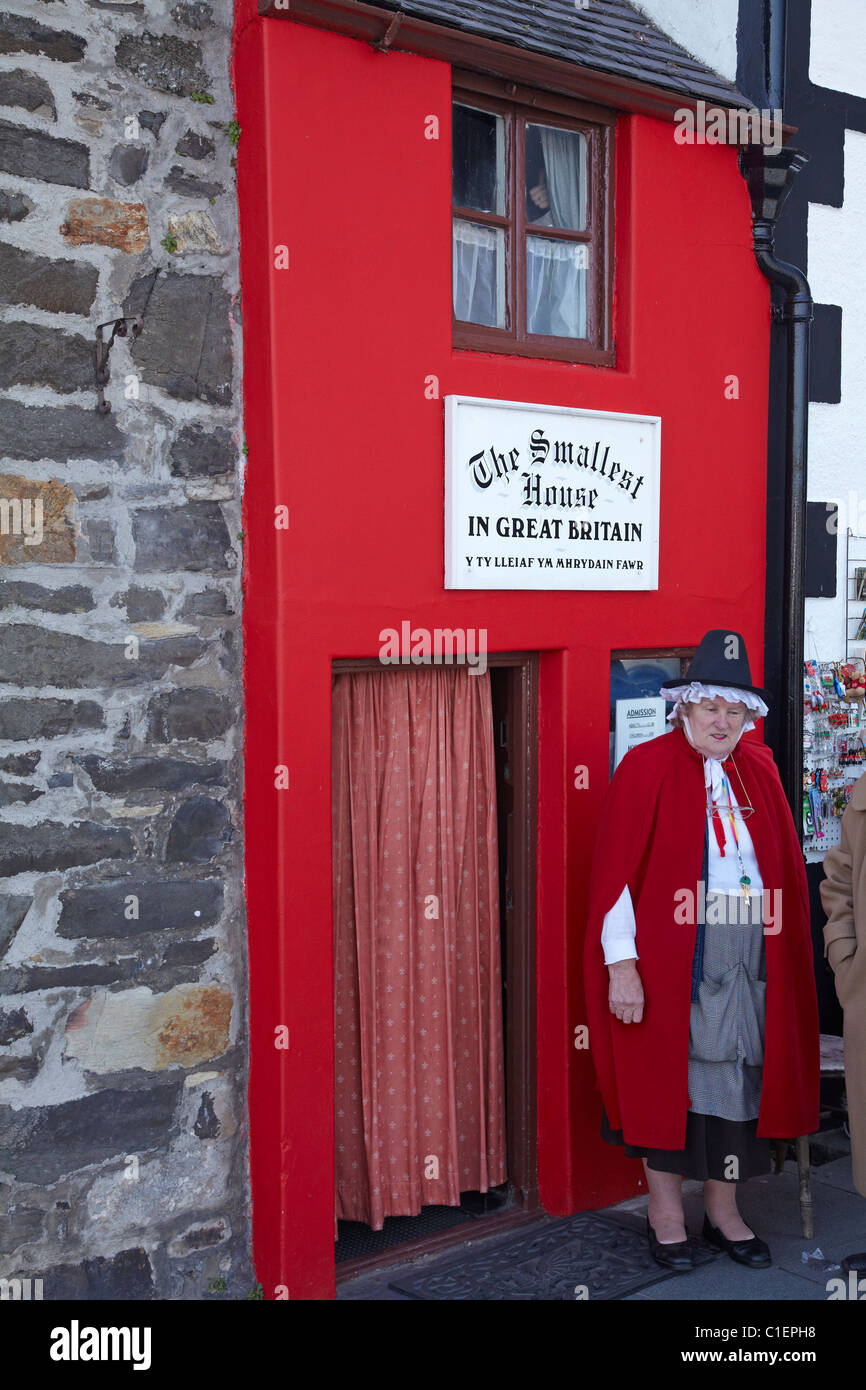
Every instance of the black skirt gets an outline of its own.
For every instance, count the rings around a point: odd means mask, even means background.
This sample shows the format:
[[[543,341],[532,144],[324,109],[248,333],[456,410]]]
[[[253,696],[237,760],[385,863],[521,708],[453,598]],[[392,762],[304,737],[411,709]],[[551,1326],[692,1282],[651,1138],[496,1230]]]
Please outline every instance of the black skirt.
[[[645,1158],[648,1167],[654,1171],[675,1173],[689,1179],[740,1182],[768,1173],[771,1166],[771,1140],[757,1137],[757,1118],[745,1121],[736,1121],[689,1111],[687,1115],[685,1148],[678,1151],[640,1147],[624,1143],[622,1130],[612,1131],[603,1107],[601,1135],[606,1142],[624,1146],[626,1156]]]

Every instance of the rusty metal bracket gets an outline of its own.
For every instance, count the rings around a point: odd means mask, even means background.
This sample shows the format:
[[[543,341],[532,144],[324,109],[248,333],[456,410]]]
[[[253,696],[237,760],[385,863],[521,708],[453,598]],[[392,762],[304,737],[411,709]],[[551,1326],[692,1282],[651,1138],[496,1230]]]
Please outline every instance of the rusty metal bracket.
[[[379,42],[369,45],[376,51],[383,52],[387,52],[390,48],[395,36],[403,21],[405,14],[401,11],[397,11],[389,24],[385,33]]]
[[[110,378],[109,356],[115,337],[126,337],[131,324],[131,336],[134,340],[142,330],[142,319],[140,315],[119,318],[101,324],[96,327],[96,355],[95,378],[98,396],[97,413],[104,415],[111,413],[111,404],[104,399],[104,389]],[[111,336],[106,343],[103,337],[103,331],[107,326],[112,328]]]

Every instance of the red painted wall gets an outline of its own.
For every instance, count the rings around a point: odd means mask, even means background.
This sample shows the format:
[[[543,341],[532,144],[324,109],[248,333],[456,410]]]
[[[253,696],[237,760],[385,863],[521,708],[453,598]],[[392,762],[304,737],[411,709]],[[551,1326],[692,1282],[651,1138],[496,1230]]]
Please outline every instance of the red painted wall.
[[[624,116],[616,134],[616,369],[597,369],[451,349],[450,70],[446,63],[370,46],[281,19],[259,20],[247,2],[238,12],[235,78],[242,135],[239,150],[247,472],[245,510],[246,820],[251,979],[251,1153],[256,1264],[267,1297],[318,1298],[333,1296],[333,1053],[330,819],[330,703],[332,658],[376,655],[383,626],[485,627],[490,650],[541,650],[538,883],[538,1103],[540,1187],[543,1206],[554,1215],[605,1205],[634,1193],[642,1169],[598,1138],[600,1108],[590,1058],[573,1047],[574,1028],[584,1020],[580,964],[587,881],[598,810],[607,782],[610,649],[696,643],[706,628],[732,626],[745,633],[758,683],[763,633],[765,466],[769,329],[768,291],[751,255],[749,202],[733,149],[675,145],[671,124]],[[656,592],[446,592],[443,587],[443,400],[425,399],[425,378],[437,375],[441,392],[662,416],[660,576]],[[571,769],[588,765],[590,789],[574,790]],[[276,504],[289,507],[289,530],[273,529]],[[440,140],[424,139],[425,117],[439,116]],[[274,769],[289,768],[289,790],[274,790]],[[727,375],[739,377],[739,400],[724,398]],[[288,248],[289,269],[275,269],[274,247]],[[289,1028],[289,1050],[273,1046],[279,1025]]]

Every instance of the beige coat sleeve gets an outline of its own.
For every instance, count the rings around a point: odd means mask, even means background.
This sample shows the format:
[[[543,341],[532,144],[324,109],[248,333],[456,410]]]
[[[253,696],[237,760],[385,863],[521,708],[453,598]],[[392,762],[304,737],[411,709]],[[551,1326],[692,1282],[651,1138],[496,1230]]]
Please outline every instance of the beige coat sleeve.
[[[823,864],[825,878],[820,885],[822,903],[827,919],[824,929],[825,954],[834,972],[837,994],[843,1005],[844,981],[848,966],[857,948],[854,914],[852,876],[853,857],[846,824],[847,812],[842,819],[840,844],[827,852]]]

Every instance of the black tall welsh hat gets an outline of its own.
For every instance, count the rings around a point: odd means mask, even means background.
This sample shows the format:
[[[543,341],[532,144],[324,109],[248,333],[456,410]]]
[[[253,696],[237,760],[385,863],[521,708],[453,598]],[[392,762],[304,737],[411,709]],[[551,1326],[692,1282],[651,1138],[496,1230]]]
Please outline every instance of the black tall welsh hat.
[[[693,681],[748,691],[758,696],[769,706],[773,697],[769,691],[753,685],[745,642],[741,634],[727,629],[714,629],[705,633],[691,661],[686,675],[662,682],[661,689],[673,689]]]

